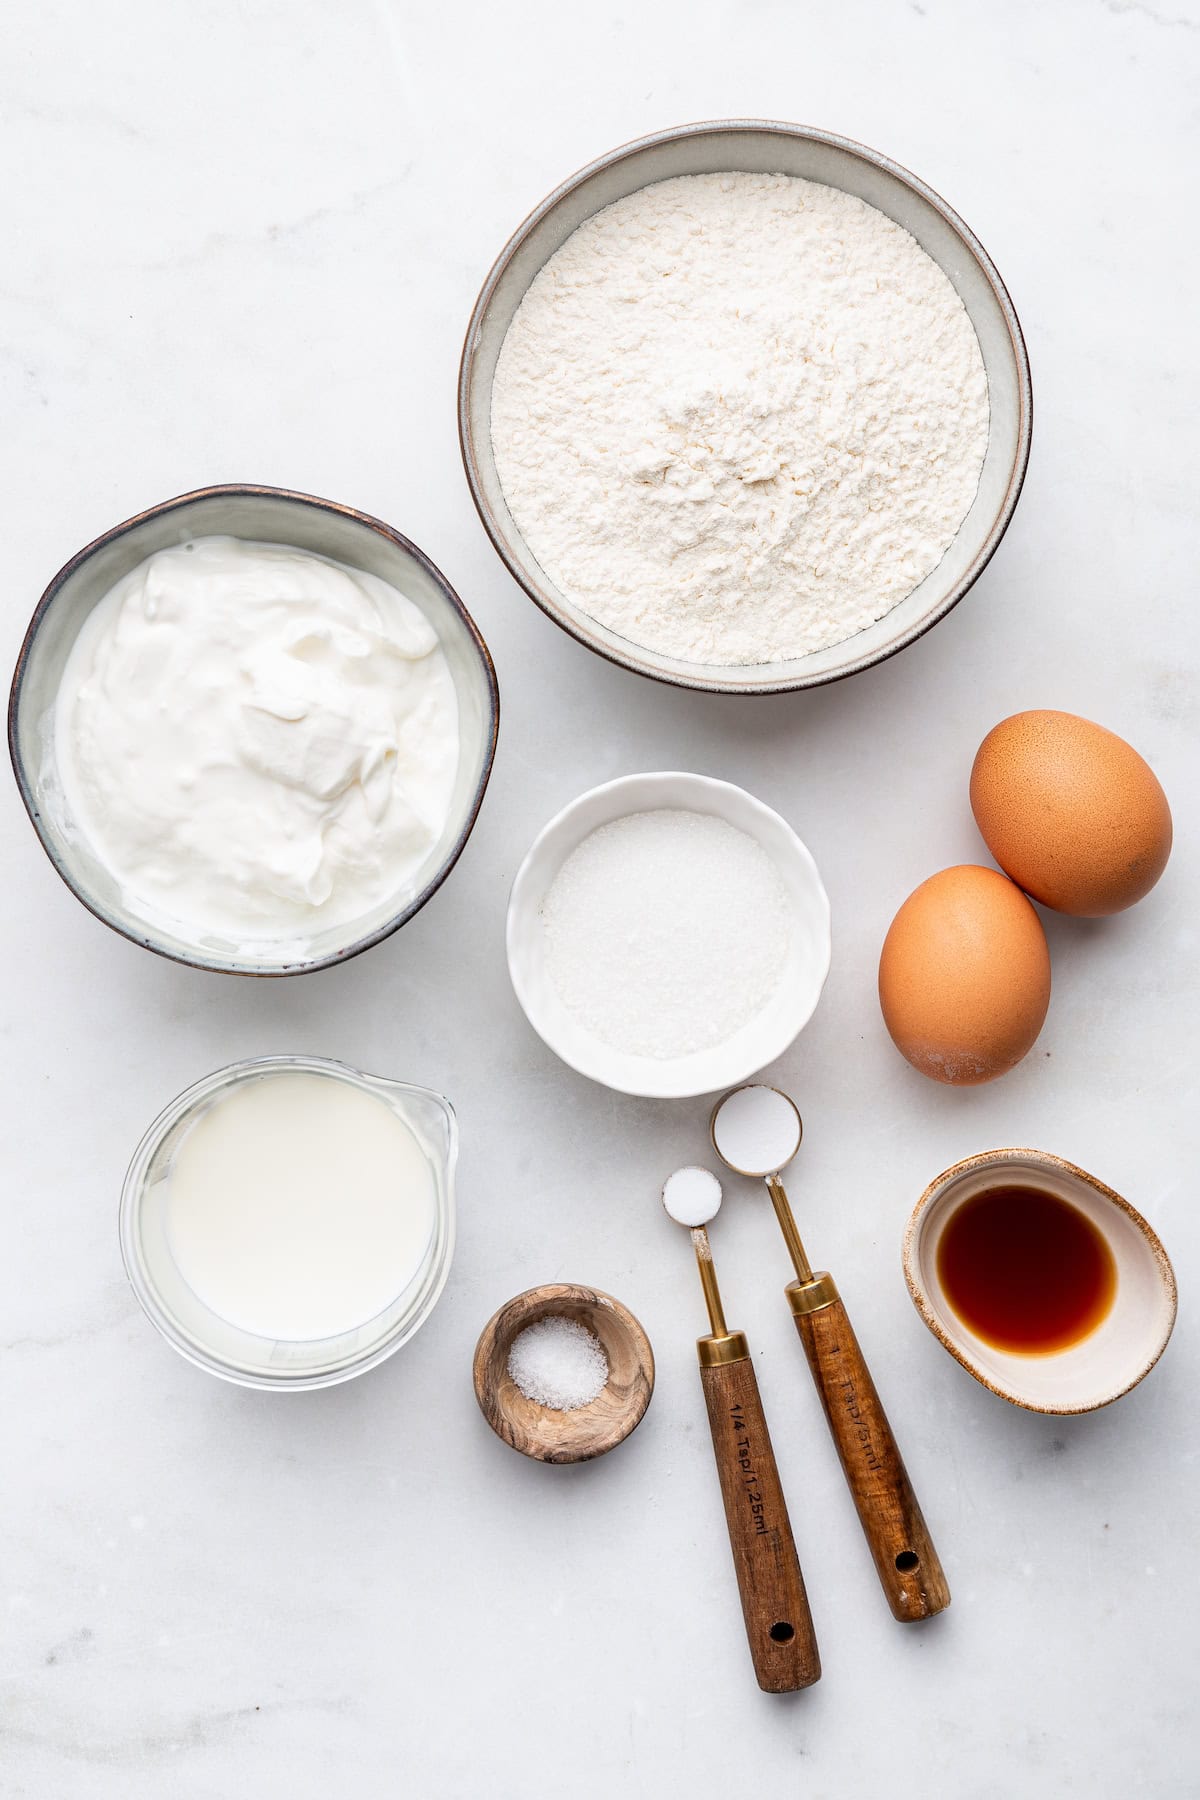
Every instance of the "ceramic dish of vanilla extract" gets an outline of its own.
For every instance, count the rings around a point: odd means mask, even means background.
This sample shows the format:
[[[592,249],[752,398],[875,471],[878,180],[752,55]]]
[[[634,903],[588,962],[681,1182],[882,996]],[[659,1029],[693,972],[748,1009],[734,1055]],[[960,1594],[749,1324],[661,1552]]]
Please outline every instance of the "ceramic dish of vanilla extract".
[[[1059,1156],[1026,1148],[984,1152],[954,1165],[931,1182],[912,1213],[902,1244],[903,1271],[914,1304],[927,1327],[956,1360],[990,1392],[1026,1410],[1052,1414],[1086,1413],[1107,1405],[1135,1388],[1158,1362],[1172,1333],[1178,1301],[1171,1260],[1154,1230],[1137,1209],[1099,1179]]]

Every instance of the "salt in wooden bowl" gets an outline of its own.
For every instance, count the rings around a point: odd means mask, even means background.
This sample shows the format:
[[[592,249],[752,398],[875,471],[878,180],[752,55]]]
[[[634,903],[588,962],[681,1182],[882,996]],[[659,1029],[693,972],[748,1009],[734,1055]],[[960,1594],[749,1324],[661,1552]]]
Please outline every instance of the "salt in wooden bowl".
[[[630,1311],[612,1296],[589,1287],[565,1283],[540,1286],[523,1292],[503,1305],[485,1326],[474,1352],[473,1375],[476,1397],[485,1419],[501,1439],[526,1456],[548,1463],[582,1462],[600,1456],[625,1440],[642,1420],[653,1392],[655,1374],[653,1353],[644,1329]],[[568,1412],[550,1408],[526,1397],[507,1371],[513,1342],[526,1328],[555,1315],[581,1324],[599,1339],[610,1366],[606,1385],[592,1402]]]

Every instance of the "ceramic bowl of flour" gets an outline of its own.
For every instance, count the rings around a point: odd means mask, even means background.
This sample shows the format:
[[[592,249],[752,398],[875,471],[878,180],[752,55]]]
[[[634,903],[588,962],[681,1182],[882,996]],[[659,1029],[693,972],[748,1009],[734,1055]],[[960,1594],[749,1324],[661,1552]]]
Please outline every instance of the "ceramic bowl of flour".
[[[196,968],[260,976],[292,975],[334,965],[382,940],[419,911],[453,869],[477,817],[490,776],[498,729],[498,688],[489,650],[461,600],[421,550],[389,526],[349,507],[282,489],[222,485],[183,495],[119,524],[79,552],[54,578],[38,604],[18,658],[9,701],[9,746],[18,787],[43,848],[63,881],[95,916],[135,943]],[[181,559],[197,570],[206,541],[326,560],[392,589],[435,642],[453,698],[458,760],[446,762],[445,804],[406,866],[386,864],[363,908],[330,918],[317,907],[242,937],[227,918],[170,909],[122,878],[120,867],[77,814],[65,776],[72,743],[62,744],[60,695],[69,689],[74,656],[114,593],[151,560]],[[244,658],[233,652],[223,657],[216,687],[245,732],[278,714],[281,740],[305,710],[251,691]],[[290,765],[261,802],[247,810],[252,845],[278,823],[269,807],[278,793],[297,796],[295,810],[318,807],[304,766],[294,778]],[[368,717],[358,685],[336,729],[305,741],[333,759],[346,756],[351,727]],[[325,650],[315,631],[291,644],[286,672],[302,680],[310,663],[318,684]],[[139,818],[142,831],[172,875],[187,871],[187,859],[168,836]],[[332,811],[342,796],[366,804],[367,780],[360,774],[327,783],[332,831],[342,830]],[[388,690],[400,692],[408,674],[392,658],[380,671]],[[193,797],[178,808],[181,833],[195,836],[198,808]],[[145,765],[157,761],[136,720],[126,728]],[[136,669],[138,689],[152,689],[156,665],[147,652],[144,681]],[[233,749],[220,745],[219,773],[232,779]],[[196,716],[190,697],[183,702],[180,727]],[[382,763],[397,753],[379,733]],[[213,658],[195,665],[204,679]],[[279,815],[290,834],[293,815]],[[321,620],[327,639],[335,628]]]
[[[820,998],[831,958],[830,905],[812,855],[783,817],[738,786],[688,772],[659,772],[623,777],[588,791],[548,821],[522,862],[511,891],[505,937],[514,993],[534,1030],[560,1059],[583,1075],[619,1092],[650,1098],[690,1098],[740,1083],[783,1054],[808,1022]]]
[[[913,642],[955,606],[987,566],[1017,506],[1030,448],[1032,405],[1028,359],[1016,313],[995,267],[971,231],[930,187],[877,152],[830,133],[755,120],[695,124],[642,139],[602,157],[562,184],[520,225],[489,273],[469,323],[460,373],[459,426],[467,482],[490,539],[513,576],[548,617],[590,649],[640,674],[697,690],[758,694],[818,686],[874,665]]]

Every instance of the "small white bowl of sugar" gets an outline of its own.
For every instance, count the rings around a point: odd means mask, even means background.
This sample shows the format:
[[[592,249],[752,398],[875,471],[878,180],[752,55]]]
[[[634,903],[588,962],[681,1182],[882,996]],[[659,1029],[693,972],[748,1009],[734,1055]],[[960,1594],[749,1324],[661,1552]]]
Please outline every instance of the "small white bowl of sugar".
[[[518,871],[507,912],[507,956],[514,990],[527,1018],[544,1041],[569,1067],[615,1090],[643,1097],[684,1099],[738,1084],[782,1054],[814,1013],[828,971],[831,951],[829,903],[812,855],[781,816],[738,786],[689,772],[657,772],[626,777],[592,789],[560,811],[539,834]]]

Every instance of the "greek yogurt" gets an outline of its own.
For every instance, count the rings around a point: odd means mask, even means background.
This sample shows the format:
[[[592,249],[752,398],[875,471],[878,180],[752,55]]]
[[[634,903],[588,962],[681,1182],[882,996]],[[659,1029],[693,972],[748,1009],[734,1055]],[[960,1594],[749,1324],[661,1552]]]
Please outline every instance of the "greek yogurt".
[[[181,935],[234,943],[243,951],[270,956],[404,900],[437,843],[449,814],[459,760],[458,708],[453,678],[433,628],[416,604],[381,578],[293,548],[212,535],[157,552],[124,577],[94,609],[67,659],[56,705],[52,742],[65,818],[120,885],[126,904],[142,916],[170,921]]]

